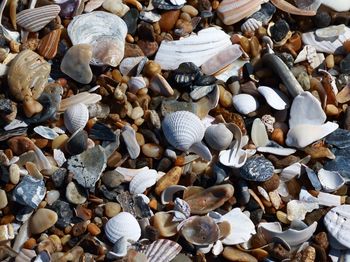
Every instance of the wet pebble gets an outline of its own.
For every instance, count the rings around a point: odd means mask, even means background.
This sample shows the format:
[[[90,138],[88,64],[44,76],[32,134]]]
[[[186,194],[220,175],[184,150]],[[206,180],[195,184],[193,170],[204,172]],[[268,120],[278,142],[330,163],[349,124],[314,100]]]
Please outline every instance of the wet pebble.
[[[0,189],[0,209],[2,209],[6,207],[8,203],[6,192],[2,189]]]

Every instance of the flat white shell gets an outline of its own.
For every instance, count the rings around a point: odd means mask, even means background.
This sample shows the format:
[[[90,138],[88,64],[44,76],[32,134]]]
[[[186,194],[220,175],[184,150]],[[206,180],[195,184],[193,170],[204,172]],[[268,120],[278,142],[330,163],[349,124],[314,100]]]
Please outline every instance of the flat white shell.
[[[259,21],[254,18],[248,18],[241,26],[241,30],[243,33],[250,32],[254,32],[262,26],[262,22]]]
[[[84,128],[86,124],[89,119],[89,114],[88,109],[85,104],[80,103],[71,106],[66,109],[64,113],[64,123],[69,132],[73,134],[76,131],[81,128]]]
[[[278,94],[276,91],[269,87],[265,86],[259,86],[258,88],[258,92],[264,97],[269,105],[273,108],[277,110],[283,110],[285,109],[287,105],[284,101]]]
[[[327,229],[329,234],[335,238],[339,243],[347,247],[348,248],[350,248],[350,205],[343,205],[332,208],[325,216],[324,219],[324,223]]]
[[[343,24],[339,24],[341,25],[334,25],[323,28],[320,28],[315,31],[315,34],[318,39],[319,40],[323,41],[324,40],[329,41],[333,41],[337,39],[339,35],[341,35],[345,33],[346,31],[346,26]]]
[[[312,202],[311,203],[297,200],[292,200],[287,203],[287,216],[288,220],[292,221],[295,220],[304,220],[307,213],[319,208],[319,207],[318,203]]]
[[[262,121],[258,118],[256,118],[253,122],[251,134],[251,138],[256,147],[263,147],[267,145],[269,141],[265,126]]]
[[[226,149],[230,144],[232,142],[233,136],[232,132],[223,124],[222,123],[218,124],[212,125],[207,128],[205,132],[205,140],[209,147],[210,147],[218,151]]]
[[[127,240],[136,241],[140,238],[141,234],[141,229],[139,224],[134,216],[127,212],[122,212],[112,218],[106,223],[105,227],[105,231],[106,235],[111,242],[114,243],[119,239],[122,237],[126,237]]]
[[[143,193],[146,189],[152,186],[156,183],[157,177],[157,171],[152,169],[148,170],[142,171],[135,176],[131,181],[129,186],[130,192],[130,193],[135,194],[139,194]]]
[[[296,151],[296,150],[291,148],[275,147],[258,147],[257,150],[258,152],[269,153],[276,155],[283,156],[287,156],[295,153]]]
[[[37,126],[32,130],[38,134],[43,137],[47,139],[52,140],[59,136],[55,131],[48,127],[44,126]]]
[[[339,172],[325,170],[323,168],[318,171],[318,177],[324,191],[327,192],[333,192],[337,190],[345,184],[345,180],[339,173]]]
[[[236,110],[240,113],[245,115],[255,111],[258,107],[259,105],[256,99],[252,96],[248,94],[240,94],[233,96],[233,104]]]

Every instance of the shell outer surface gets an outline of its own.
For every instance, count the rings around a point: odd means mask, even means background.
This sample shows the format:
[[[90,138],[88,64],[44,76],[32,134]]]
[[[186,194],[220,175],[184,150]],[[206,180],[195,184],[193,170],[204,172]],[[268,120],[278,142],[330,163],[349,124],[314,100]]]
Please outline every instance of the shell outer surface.
[[[105,233],[109,240],[113,243],[114,243],[119,239],[122,237],[126,237],[127,240],[137,241],[140,238],[141,234],[141,229],[139,224],[134,216],[127,212],[122,212],[112,218],[106,223],[105,228]]]
[[[168,142],[178,150],[187,151],[193,144],[201,141],[204,137],[205,129],[199,117],[192,113],[187,111],[179,111],[172,113],[168,114],[164,119],[162,123],[162,128],[165,136]]]
[[[170,261],[181,251],[182,247],[177,243],[173,241],[166,239],[160,239],[156,241],[155,241],[151,244],[147,246],[145,252],[144,252],[147,257],[149,262],[165,262]]]
[[[130,183],[130,192],[133,194],[140,194],[144,192],[147,188],[153,186],[156,182],[157,175],[157,171],[151,169],[149,170],[142,171],[133,178]]]
[[[84,128],[89,118],[89,114],[88,109],[85,104],[79,103],[74,105],[73,105],[66,109],[64,115],[64,123],[69,132],[73,133],[79,129]]]
[[[248,159],[244,166],[240,168],[240,173],[241,177],[247,180],[251,181],[255,181],[262,182],[267,180],[271,178],[274,172],[274,167],[272,163],[264,157],[262,156],[254,156],[249,158]]]

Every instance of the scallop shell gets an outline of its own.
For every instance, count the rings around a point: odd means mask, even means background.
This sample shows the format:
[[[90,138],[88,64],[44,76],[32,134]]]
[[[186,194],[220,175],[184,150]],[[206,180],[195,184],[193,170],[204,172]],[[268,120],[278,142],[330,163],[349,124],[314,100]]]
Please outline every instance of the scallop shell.
[[[124,54],[125,39],[127,32],[127,27],[124,21],[116,15],[101,11],[97,11],[85,14],[74,17],[73,21],[69,25],[67,30],[73,45],[85,43],[90,44],[93,49],[93,58],[91,63],[95,65],[106,65],[117,66],[123,58]]]
[[[339,172],[325,170],[323,168],[318,171],[318,177],[324,191],[327,192],[333,192],[337,190],[345,184],[345,180],[339,173]]]
[[[89,92],[83,92],[79,93],[70,97],[66,98],[61,101],[59,110],[62,111],[64,111],[69,107],[76,104],[81,103],[85,104],[86,105],[90,104],[94,104],[98,102],[102,99],[101,95],[88,93]]]
[[[112,218],[106,223],[105,228],[105,233],[109,240],[113,243],[114,243],[118,240],[123,237],[126,237],[127,240],[136,241],[140,238],[141,234],[141,229],[139,224],[134,216],[127,212],[122,212]]]
[[[254,32],[262,26],[262,22],[257,20],[253,18],[250,18],[244,22],[241,26],[241,31],[244,33]]]
[[[350,205],[343,205],[332,208],[325,216],[324,219],[324,223],[327,229],[329,234],[334,238],[341,244],[348,248],[350,248]]]
[[[135,176],[131,181],[129,186],[130,192],[130,193],[135,194],[139,194],[143,193],[146,189],[152,186],[156,183],[157,177],[157,171],[152,169],[148,170],[142,171]]]
[[[259,104],[257,100],[252,96],[248,94],[239,94],[234,96],[233,97],[233,104],[236,110],[240,113],[245,115],[250,113],[256,111],[259,106]]]
[[[147,256],[148,262],[166,262],[170,261],[181,251],[182,247],[177,243],[173,241],[166,239],[160,239],[155,241],[151,244],[146,247],[145,254]]]
[[[168,114],[164,119],[162,123],[162,128],[165,136],[168,142],[178,150],[195,152],[205,160],[211,160],[211,154],[208,148],[204,144],[200,143],[204,136],[205,130],[204,126],[199,118],[194,114],[190,112],[186,111],[179,111],[172,113]]]
[[[269,105],[273,108],[277,110],[283,110],[285,109],[287,105],[285,101],[280,97],[276,91],[269,87],[265,86],[259,86],[258,88],[258,92],[264,97]]]
[[[18,25],[19,25],[25,29],[30,32],[37,32],[41,30],[43,28],[58,15],[61,10],[60,6],[59,5],[51,4],[53,5],[48,5],[36,8],[30,9],[26,9],[18,13],[16,21]]]
[[[80,103],[71,106],[66,109],[64,113],[64,123],[69,132],[73,134],[76,131],[81,128],[84,128],[87,123],[89,119],[89,116],[88,109],[85,104]]]
[[[222,123],[218,124],[212,125],[207,128],[205,132],[205,140],[208,145],[215,150],[220,151],[226,149],[231,144],[233,137],[233,133],[223,124]]]

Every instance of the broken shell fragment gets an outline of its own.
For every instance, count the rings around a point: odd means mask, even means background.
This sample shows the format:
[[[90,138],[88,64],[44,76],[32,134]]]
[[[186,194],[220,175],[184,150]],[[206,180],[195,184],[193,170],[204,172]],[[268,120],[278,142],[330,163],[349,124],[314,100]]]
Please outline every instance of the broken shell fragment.
[[[333,192],[337,190],[345,184],[345,180],[339,173],[339,172],[325,170],[323,168],[318,171],[318,178],[321,184],[324,191],[327,192]]]
[[[152,217],[153,219],[153,223],[154,227],[158,230],[160,235],[163,237],[169,237],[173,236],[178,233],[177,232],[177,227],[179,223],[174,221],[173,222],[174,215],[170,213],[164,212],[160,211],[162,212],[158,212]]]
[[[278,95],[278,93],[271,88],[266,86],[259,86],[258,88],[258,92],[264,97],[269,105],[273,108],[277,110],[283,110],[285,109],[287,105],[283,99]]]
[[[139,155],[141,150],[139,145],[136,139],[136,133],[134,129],[128,125],[126,125],[122,128],[122,132],[121,135],[125,143],[126,147],[131,159],[136,159]]]
[[[160,239],[155,241],[151,244],[147,246],[145,251],[144,252],[147,257],[149,262],[166,262],[171,261],[175,258],[177,254],[179,254],[182,248],[179,244],[173,241],[166,239]]]
[[[106,235],[111,242],[114,243],[120,239],[120,238],[125,237],[127,240],[136,241],[140,238],[141,234],[141,229],[139,224],[134,216],[127,212],[120,212],[120,213],[109,220],[105,226],[105,231]]]
[[[252,33],[254,32],[262,26],[262,22],[257,20],[254,18],[249,18],[243,23],[241,27],[241,31],[244,33]]]

